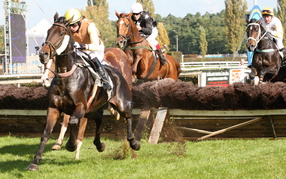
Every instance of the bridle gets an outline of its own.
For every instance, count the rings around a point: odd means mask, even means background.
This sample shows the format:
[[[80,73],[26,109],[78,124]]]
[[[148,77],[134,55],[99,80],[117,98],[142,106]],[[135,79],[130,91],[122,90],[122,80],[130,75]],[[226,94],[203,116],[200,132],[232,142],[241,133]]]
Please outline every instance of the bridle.
[[[118,32],[117,37],[122,37],[124,41],[124,42],[126,45],[127,47],[127,42],[136,34],[140,31],[138,29],[137,31],[129,36],[128,35],[127,37],[128,33],[127,34],[126,36],[119,33]],[[131,30],[131,26],[130,23],[126,25],[127,28],[128,26],[128,32],[132,32]],[[130,22],[130,18],[126,17],[120,17],[120,19],[123,18],[125,18]],[[130,43],[130,45],[133,44],[142,43],[140,42],[132,42],[134,43]]]
[[[262,40],[267,33],[266,29],[264,33],[263,34],[262,36],[261,34],[261,21],[260,23],[254,22],[253,23],[249,23],[247,26],[247,30],[250,26],[257,26],[259,27],[258,34],[256,38],[250,37],[247,38],[247,44],[250,39],[251,39],[255,41],[255,48],[257,48],[258,43]]]
[[[53,49],[52,53],[51,54],[51,58],[55,56],[56,55],[56,51],[60,46],[61,48],[62,42],[63,44],[63,39],[61,39],[57,45],[56,43],[56,45],[47,40],[43,43],[46,44],[48,44],[49,45],[51,49]],[[65,35],[68,31],[67,27],[62,24],[58,23],[54,23],[53,26],[59,26],[65,29],[66,32]]]
[[[52,48],[53,50],[51,54],[52,59],[53,57],[58,54],[57,53],[56,51],[62,46],[64,40],[64,36],[67,34],[68,30],[68,29],[65,25],[58,23],[54,23],[53,26],[59,26],[65,29],[65,32],[62,39],[60,39],[58,43],[56,45],[52,43],[48,40],[47,39],[44,43],[50,46],[51,50]],[[77,67],[76,63],[75,65],[74,63],[70,71],[63,73],[58,73],[48,68],[45,69],[47,69],[53,73],[56,77],[67,77],[69,76],[74,72]],[[59,54],[63,56],[64,55],[69,55],[67,54]]]

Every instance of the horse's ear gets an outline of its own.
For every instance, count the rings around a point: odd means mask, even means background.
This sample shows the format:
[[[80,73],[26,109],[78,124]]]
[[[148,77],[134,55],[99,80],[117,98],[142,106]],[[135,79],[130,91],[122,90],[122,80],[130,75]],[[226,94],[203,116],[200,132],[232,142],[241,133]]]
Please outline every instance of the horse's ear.
[[[120,14],[116,11],[115,10],[115,15],[119,18],[120,18]]]
[[[260,23],[262,22],[262,18],[258,20],[257,23],[261,24]]]
[[[131,18],[133,14],[133,12],[131,12],[127,15],[129,19],[130,18]]]
[[[57,22],[55,21],[59,18],[59,14],[56,12],[54,16],[54,22]]]

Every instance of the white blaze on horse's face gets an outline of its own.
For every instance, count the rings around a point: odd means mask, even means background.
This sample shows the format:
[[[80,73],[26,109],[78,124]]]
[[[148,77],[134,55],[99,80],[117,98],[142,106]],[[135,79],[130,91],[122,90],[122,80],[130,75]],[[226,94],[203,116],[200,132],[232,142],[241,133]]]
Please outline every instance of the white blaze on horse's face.
[[[48,63],[45,64],[45,70],[41,78],[42,84],[42,85],[46,87],[50,87],[51,83],[52,77],[49,76],[50,72],[51,73],[50,69],[53,62],[51,58],[48,62]]]
[[[247,42],[247,47],[249,51],[254,51],[254,50],[257,46],[257,45],[261,39],[260,40],[261,33],[260,24],[256,22],[252,23],[249,23],[247,29],[248,27],[247,37],[248,35]]]
[[[69,35],[65,35],[61,45],[56,51],[57,55],[59,55],[67,48],[70,38],[70,36]]]
[[[124,23],[124,20],[122,20],[119,22],[119,23],[121,27]]]

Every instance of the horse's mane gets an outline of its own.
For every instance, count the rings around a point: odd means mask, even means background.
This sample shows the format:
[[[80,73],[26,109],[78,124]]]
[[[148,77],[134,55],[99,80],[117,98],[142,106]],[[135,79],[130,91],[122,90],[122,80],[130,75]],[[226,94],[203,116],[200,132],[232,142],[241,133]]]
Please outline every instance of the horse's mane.
[[[122,12],[121,14],[120,12],[120,17],[126,17],[130,14],[128,13]]]

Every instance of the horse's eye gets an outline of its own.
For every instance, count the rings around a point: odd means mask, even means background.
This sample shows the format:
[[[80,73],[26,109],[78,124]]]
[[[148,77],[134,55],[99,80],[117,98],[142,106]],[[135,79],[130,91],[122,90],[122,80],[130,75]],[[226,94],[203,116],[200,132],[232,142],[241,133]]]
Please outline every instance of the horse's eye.
[[[130,25],[131,24],[126,24],[126,27],[129,27]]]

